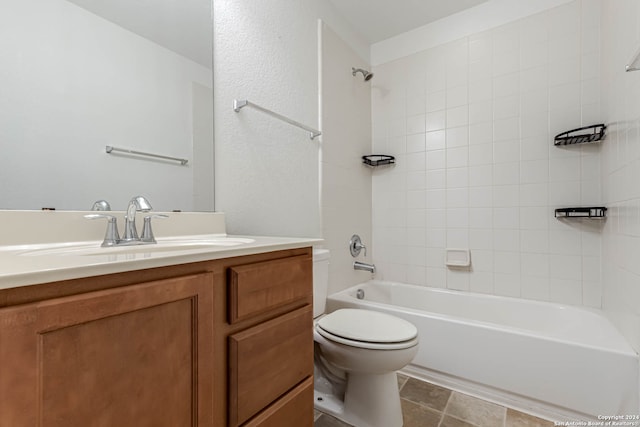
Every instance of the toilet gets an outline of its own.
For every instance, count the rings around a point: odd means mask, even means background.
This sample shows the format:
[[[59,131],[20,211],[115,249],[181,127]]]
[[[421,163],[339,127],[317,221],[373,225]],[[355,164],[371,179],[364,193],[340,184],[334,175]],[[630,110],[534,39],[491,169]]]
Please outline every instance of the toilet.
[[[402,427],[403,421],[396,372],[412,361],[418,349],[418,338],[416,326],[402,319],[383,313],[369,310],[344,308],[325,315],[328,282],[329,250],[314,249],[313,255],[314,317],[314,388],[315,408],[357,427]]]

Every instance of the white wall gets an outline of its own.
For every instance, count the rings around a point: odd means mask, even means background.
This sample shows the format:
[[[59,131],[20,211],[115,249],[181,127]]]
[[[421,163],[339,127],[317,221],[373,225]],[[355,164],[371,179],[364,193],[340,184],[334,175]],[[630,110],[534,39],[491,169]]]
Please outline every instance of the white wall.
[[[358,233],[364,244],[370,247],[366,259],[363,252],[358,258],[362,262],[371,262],[371,170],[361,163],[361,156],[371,154],[371,82],[364,82],[360,74],[354,77],[351,73],[351,67],[368,68],[368,64],[335,33],[327,24],[320,23],[322,45],[321,56],[321,108],[323,130],[321,166],[322,178],[321,204],[322,220],[322,235],[325,240],[324,247],[331,251],[329,279],[329,293],[336,292],[367,280],[371,277],[369,273],[352,269],[354,260],[348,248],[351,236]]]
[[[397,167],[373,175],[373,212],[374,256],[381,278],[437,287],[600,307],[602,291],[600,276],[601,222],[565,222],[554,219],[554,207],[601,205],[599,145],[559,148],[552,146],[554,134],[603,121],[599,108],[599,0],[577,0],[470,36],[464,33],[456,40],[374,67],[376,75],[372,90],[374,151],[397,156]],[[466,270],[447,269],[443,263],[446,248],[471,248],[473,268]],[[472,20],[495,22],[478,7]]]
[[[226,212],[229,233],[301,236],[321,236],[319,140],[310,141],[308,133],[248,108],[236,114],[232,109],[233,99],[245,99],[315,128],[319,126],[318,40],[317,19],[322,18],[357,47],[363,45],[345,23],[335,14],[328,1],[294,0],[254,1],[219,0],[214,2],[214,77],[216,164],[216,210]]]
[[[108,199],[114,209],[124,209],[130,197],[140,193],[147,196],[156,210],[193,210],[193,164],[185,167],[172,163],[134,159],[105,154],[105,145],[111,145],[193,160],[193,83],[211,88],[211,70],[63,0],[3,0],[0,4],[0,187],[0,208],[39,209],[44,206],[62,209],[89,209],[96,199]],[[211,192],[208,197],[201,195],[199,205],[213,201]],[[199,159],[205,168],[211,168],[212,159]]]
[[[233,233],[301,236],[320,236],[318,197],[318,141],[310,141],[309,133],[247,108],[236,114],[232,108],[233,99],[245,99],[318,129],[317,34],[315,19],[306,12],[303,2],[282,1],[279,5],[265,2],[223,0],[214,2],[214,96],[216,156],[216,210],[226,212],[228,232]]]
[[[376,43],[371,46],[371,63],[375,66],[432,48],[437,46],[492,29],[509,22],[524,18],[571,1],[571,0],[489,0],[472,8],[467,9],[434,22]]]
[[[604,232],[603,247],[603,281],[604,285],[603,308],[637,351],[640,351],[640,245],[640,71],[625,73],[625,67],[640,47],[640,3],[634,0],[601,1],[603,11],[602,22],[602,95],[603,117],[608,126],[608,135],[602,146],[603,199],[609,210]]]

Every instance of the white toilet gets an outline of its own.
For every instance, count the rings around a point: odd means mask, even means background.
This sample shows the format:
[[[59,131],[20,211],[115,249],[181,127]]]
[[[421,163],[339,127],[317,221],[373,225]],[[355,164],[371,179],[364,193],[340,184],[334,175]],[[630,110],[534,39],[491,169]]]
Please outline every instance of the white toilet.
[[[414,325],[404,320],[384,313],[360,309],[340,309],[324,316],[328,285],[329,250],[317,249],[313,252],[314,282],[314,339],[315,343],[314,362],[314,392],[316,408],[357,427],[401,427],[403,423],[396,373],[413,359],[418,349],[417,329]]]

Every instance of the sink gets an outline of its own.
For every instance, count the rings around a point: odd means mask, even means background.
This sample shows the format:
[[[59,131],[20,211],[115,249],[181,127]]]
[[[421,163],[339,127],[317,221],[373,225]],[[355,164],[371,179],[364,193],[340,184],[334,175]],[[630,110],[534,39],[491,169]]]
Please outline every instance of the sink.
[[[102,247],[95,243],[83,243],[73,244],[51,245],[23,251],[18,254],[22,256],[96,256],[147,253],[172,252],[231,247],[252,243],[256,240],[248,238],[222,237],[203,238],[172,238],[158,239],[157,244],[152,244],[106,247]]]

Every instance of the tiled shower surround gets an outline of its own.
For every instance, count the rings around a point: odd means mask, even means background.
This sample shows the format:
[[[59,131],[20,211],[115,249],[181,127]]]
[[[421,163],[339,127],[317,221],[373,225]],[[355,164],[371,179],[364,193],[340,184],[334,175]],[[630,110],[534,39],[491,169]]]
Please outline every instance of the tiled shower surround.
[[[553,135],[576,128],[603,122],[600,101],[600,0],[576,0],[547,11],[374,67],[372,86],[373,153],[395,155],[398,163],[392,167],[380,167],[373,171],[373,246],[378,278],[415,284],[595,307],[602,306],[601,263],[601,244],[604,221],[571,221],[554,219],[555,207],[602,206],[600,156],[601,144],[554,147]],[[445,248],[470,248],[472,261],[471,268],[445,268]]]
[[[617,0],[613,2],[603,1],[602,20],[602,107],[605,120],[609,127],[607,140],[602,144],[603,200],[609,211],[603,235],[603,306],[605,311],[627,338],[636,351],[640,350],[640,252],[640,71],[625,73],[623,68],[631,59],[640,46],[640,3],[636,0]]]

